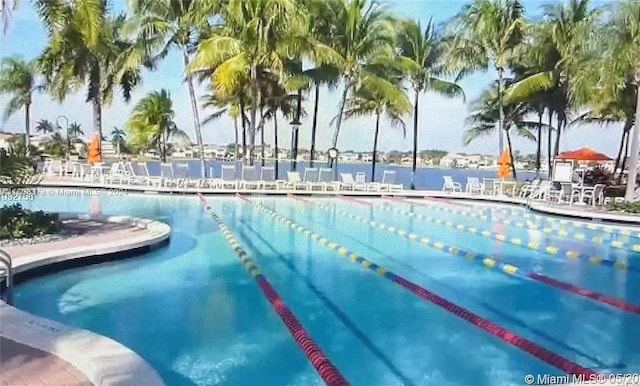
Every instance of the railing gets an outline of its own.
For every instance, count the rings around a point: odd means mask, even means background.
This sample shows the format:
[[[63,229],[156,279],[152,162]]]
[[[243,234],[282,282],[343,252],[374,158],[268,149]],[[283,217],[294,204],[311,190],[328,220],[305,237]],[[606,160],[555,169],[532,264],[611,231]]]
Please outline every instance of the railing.
[[[13,269],[11,256],[4,250],[0,249],[0,268],[3,268],[5,272],[6,278],[4,283],[5,287],[5,299],[8,304],[13,305]]]

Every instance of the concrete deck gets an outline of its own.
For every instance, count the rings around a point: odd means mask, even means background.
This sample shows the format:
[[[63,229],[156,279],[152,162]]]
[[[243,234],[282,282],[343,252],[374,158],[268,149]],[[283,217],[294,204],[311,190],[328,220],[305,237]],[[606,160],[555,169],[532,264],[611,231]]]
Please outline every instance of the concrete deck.
[[[75,328],[27,313],[0,301],[0,384],[5,385],[141,385],[158,386],[164,384],[156,371],[134,352],[115,341],[90,331]],[[4,247],[5,251],[12,255],[16,275],[29,275],[38,270],[46,271],[53,265],[72,263],[78,265],[86,264],[106,258],[115,259],[132,251],[142,252],[162,245],[170,237],[170,227],[163,223],[124,216],[90,218],[86,215],[65,220],[69,227],[76,228],[80,235],[72,238],[39,244]]]

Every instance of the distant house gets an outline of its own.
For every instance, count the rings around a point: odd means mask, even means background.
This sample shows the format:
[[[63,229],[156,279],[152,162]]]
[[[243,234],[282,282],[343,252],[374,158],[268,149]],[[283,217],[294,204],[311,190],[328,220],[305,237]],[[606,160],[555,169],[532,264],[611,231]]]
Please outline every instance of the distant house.
[[[11,139],[18,136],[19,135],[8,133],[0,133],[0,149],[8,150],[9,148]]]

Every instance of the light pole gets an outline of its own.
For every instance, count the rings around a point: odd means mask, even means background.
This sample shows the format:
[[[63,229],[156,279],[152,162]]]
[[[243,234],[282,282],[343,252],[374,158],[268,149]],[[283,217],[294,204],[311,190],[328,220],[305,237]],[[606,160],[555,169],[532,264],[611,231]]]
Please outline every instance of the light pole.
[[[630,158],[627,185],[625,195],[626,200],[631,201],[635,196],[639,161],[640,145],[640,104],[637,104],[636,109],[636,121],[633,129],[630,134],[631,135]],[[638,100],[640,103],[640,92],[638,95]]]
[[[334,169],[334,181],[338,181],[338,160],[339,152],[337,148],[329,148],[327,152],[328,158],[331,165]]]
[[[56,122],[57,126],[61,128],[63,127],[60,123],[61,120],[64,120],[65,124],[65,129],[67,141],[66,156],[67,161],[71,160],[70,159],[70,152],[71,142],[69,132],[69,122],[67,117],[63,115],[61,115],[57,117]]]
[[[289,123],[292,127],[291,140],[292,158],[293,158],[291,165],[291,171],[295,171],[297,167],[297,161],[298,139],[298,135],[301,124],[297,117]]]

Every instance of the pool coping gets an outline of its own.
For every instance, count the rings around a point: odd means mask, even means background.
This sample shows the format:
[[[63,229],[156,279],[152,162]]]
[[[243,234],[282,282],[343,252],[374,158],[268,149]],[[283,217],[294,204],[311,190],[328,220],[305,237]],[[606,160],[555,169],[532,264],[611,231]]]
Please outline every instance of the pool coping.
[[[157,372],[144,359],[127,347],[105,336],[87,330],[74,327],[25,312],[0,300],[0,335],[20,343],[54,355],[67,362],[81,372],[95,385],[104,385],[115,386],[134,385],[165,386]],[[74,266],[88,265],[132,256],[132,251],[137,254],[152,250],[167,243],[171,232],[170,226],[161,222],[127,216],[97,216],[77,215],[82,219],[99,219],[106,222],[128,224],[151,231],[140,236],[92,245],[63,250],[55,250],[30,256],[28,260],[19,262],[14,267],[17,276],[23,276],[33,271],[39,271],[37,277],[52,272],[46,268],[56,269],[65,263],[70,263]]]

